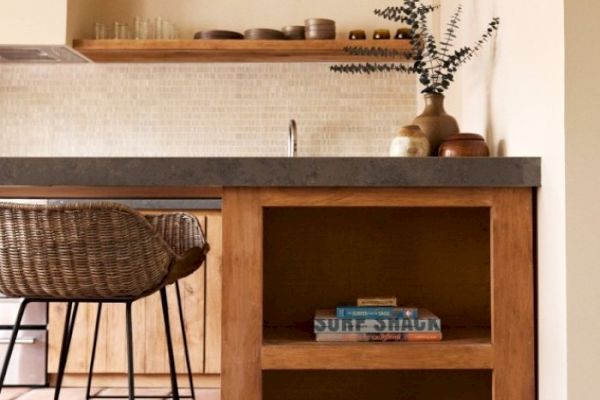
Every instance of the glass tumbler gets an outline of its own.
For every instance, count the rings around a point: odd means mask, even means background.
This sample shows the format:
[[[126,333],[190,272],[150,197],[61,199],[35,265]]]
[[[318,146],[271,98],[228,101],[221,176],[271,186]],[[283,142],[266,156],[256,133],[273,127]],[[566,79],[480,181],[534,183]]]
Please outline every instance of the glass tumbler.
[[[130,29],[128,24],[120,24],[118,38],[122,40],[126,40],[130,38]]]
[[[136,17],[134,20],[134,39],[139,40],[145,40],[150,39],[150,35],[149,22],[147,19]]]
[[[105,24],[97,22],[96,24],[95,22],[95,38],[96,40],[100,40],[107,39],[108,37],[107,27]]]

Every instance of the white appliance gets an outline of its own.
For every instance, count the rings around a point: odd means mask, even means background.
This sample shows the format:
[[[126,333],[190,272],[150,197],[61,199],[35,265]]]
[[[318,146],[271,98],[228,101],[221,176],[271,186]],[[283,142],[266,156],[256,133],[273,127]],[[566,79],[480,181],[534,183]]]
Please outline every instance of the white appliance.
[[[25,386],[30,387],[47,386],[47,339],[48,305],[44,303],[30,303],[27,307],[12,355],[5,382],[5,386]],[[7,298],[0,296],[0,362],[4,362],[5,357],[14,324],[21,301],[20,299]]]

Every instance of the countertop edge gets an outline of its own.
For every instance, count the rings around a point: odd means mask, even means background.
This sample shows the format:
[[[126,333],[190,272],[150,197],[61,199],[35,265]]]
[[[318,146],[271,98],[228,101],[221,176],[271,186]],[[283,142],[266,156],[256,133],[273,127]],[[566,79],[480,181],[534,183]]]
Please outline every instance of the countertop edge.
[[[465,158],[291,158],[180,158],[168,157],[164,158],[0,158],[0,186],[86,186],[195,187],[541,187],[541,157]]]

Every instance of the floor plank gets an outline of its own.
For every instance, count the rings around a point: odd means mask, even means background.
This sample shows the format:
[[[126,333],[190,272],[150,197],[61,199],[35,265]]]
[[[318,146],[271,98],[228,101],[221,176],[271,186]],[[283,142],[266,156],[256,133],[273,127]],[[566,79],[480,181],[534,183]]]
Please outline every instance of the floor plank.
[[[199,400],[220,400],[221,396],[220,391],[220,389],[196,389],[196,399]],[[180,391],[180,395],[185,396],[190,394],[190,393],[189,389],[184,389]]]
[[[54,392],[54,388],[31,389],[25,388],[5,388],[0,395],[0,400],[53,400]],[[63,388],[60,396],[60,400],[85,400],[85,388]],[[170,388],[136,388],[136,395],[161,396],[169,396],[171,392]],[[196,389],[196,396],[198,400],[220,400],[220,389]],[[90,392],[94,395],[98,394],[112,396],[118,396],[127,395],[128,392],[127,388],[95,388]],[[189,395],[189,389],[182,389],[180,395]]]
[[[171,390],[166,388],[135,388],[135,396],[162,396],[167,397],[171,394]],[[107,396],[124,396],[128,395],[128,388],[108,388],[102,390],[97,394]]]
[[[8,387],[3,389],[1,394],[0,395],[0,400],[13,400],[25,393],[29,391],[31,389],[25,388],[8,388]]]
[[[16,400],[52,400],[55,392],[54,388],[45,388],[43,389],[35,389],[27,392],[18,397]],[[85,388],[62,388],[60,395],[60,400],[85,400]],[[93,389],[91,393],[93,395],[98,393],[100,389]]]

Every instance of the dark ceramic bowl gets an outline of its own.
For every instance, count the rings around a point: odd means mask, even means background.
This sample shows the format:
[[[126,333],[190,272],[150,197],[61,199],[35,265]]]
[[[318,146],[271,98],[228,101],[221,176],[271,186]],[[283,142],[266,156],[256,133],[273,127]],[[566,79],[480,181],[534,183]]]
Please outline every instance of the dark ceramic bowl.
[[[244,39],[244,37],[241,33],[232,31],[218,30],[210,30],[206,31],[202,31],[195,34],[194,39],[211,40],[216,40],[237,39]]]
[[[285,36],[283,32],[278,30],[261,28],[254,29],[249,29],[244,32],[244,38],[252,40],[284,40]]]
[[[286,38],[290,40],[301,40],[305,39],[305,34],[306,30],[304,26],[287,26],[282,28],[282,31]]]
[[[333,26],[337,23],[334,20],[322,18],[310,18],[305,20],[305,24],[307,27],[310,26]]]
[[[455,134],[447,137],[440,146],[438,153],[440,157],[488,157],[490,154],[489,149],[483,137],[477,134]]]

